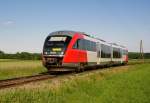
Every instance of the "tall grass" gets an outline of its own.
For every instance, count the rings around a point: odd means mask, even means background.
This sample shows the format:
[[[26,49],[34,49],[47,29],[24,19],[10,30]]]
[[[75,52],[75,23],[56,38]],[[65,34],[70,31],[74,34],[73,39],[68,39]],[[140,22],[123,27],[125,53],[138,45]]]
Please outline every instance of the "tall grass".
[[[42,61],[36,60],[37,61],[27,60],[22,61],[18,60],[8,59],[4,60],[6,59],[1,59],[0,62],[0,79],[5,79],[17,77],[30,75],[37,74],[41,72],[47,71],[46,70],[42,65],[41,62]]]
[[[78,76],[73,79],[70,79],[62,83],[56,81],[56,82],[55,86],[51,81],[45,81],[36,83],[32,83],[21,87],[10,89],[0,90],[0,102],[4,102],[11,103],[13,102],[18,103],[149,103],[150,101],[150,77],[149,79],[150,71],[150,66],[149,62],[144,64],[138,64],[126,67],[121,67],[122,70],[108,69],[98,73],[84,77],[80,78]],[[126,70],[123,69],[126,68]]]

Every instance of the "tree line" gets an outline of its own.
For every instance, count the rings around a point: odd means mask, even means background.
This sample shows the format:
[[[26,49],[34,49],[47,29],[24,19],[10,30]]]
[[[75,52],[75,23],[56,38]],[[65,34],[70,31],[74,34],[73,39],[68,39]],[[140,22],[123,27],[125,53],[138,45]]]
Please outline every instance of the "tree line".
[[[0,59],[14,59],[27,60],[40,60],[41,58],[41,54],[39,53],[33,53],[23,52],[18,53],[20,52],[18,52],[14,54],[5,53],[2,51],[0,51]]]
[[[39,53],[35,53],[21,52],[20,53],[18,52],[14,54],[4,53],[6,52],[0,51],[0,59],[13,59],[28,60],[41,60],[41,54]],[[129,52],[128,55],[129,59],[139,59],[140,57],[140,53],[136,52]],[[150,59],[150,53],[144,53],[144,59]]]
[[[140,58],[140,53],[136,52],[129,52],[128,55],[129,59],[140,59],[141,57]],[[145,59],[150,59],[150,53],[145,53],[143,54],[144,58]]]

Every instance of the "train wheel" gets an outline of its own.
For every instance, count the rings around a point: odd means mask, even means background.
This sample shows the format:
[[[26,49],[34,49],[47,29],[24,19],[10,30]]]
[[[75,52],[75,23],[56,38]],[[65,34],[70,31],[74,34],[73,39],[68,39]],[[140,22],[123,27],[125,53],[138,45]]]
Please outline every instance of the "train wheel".
[[[80,71],[80,67],[77,67],[75,71],[77,73],[81,72]]]
[[[85,71],[84,70],[84,66],[85,65],[81,64],[77,67],[76,71],[77,73]]]
[[[80,70],[82,72],[84,72],[84,67],[81,67]]]

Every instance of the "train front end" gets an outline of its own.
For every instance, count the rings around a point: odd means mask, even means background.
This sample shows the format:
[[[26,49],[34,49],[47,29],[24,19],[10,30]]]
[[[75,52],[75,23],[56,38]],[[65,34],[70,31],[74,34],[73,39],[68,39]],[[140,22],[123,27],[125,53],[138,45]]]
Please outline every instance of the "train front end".
[[[68,32],[58,31],[59,32],[54,32],[50,34],[49,35],[46,39],[44,44],[43,49],[42,58],[43,64],[48,70],[52,70],[54,67],[56,71],[56,68],[62,68],[63,66],[62,64],[64,56],[66,52],[68,46],[72,38],[73,33],[72,32]]]

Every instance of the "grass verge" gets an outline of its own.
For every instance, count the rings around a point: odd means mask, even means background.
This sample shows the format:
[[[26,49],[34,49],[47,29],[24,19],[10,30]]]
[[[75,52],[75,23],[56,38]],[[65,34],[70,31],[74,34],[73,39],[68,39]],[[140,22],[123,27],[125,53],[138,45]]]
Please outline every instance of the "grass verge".
[[[150,66],[149,62],[144,64],[138,64],[130,66],[120,67],[122,68],[117,67],[113,69],[102,70],[102,72],[83,77],[78,76],[73,78],[73,79],[69,78],[69,79],[65,81],[64,78],[62,84],[61,82],[56,80],[56,84],[52,83],[52,81],[46,81],[25,85],[22,87],[12,88],[8,89],[0,90],[0,102],[4,102],[11,103],[13,102],[18,103],[149,103],[150,101],[150,77],[149,79],[150,71]]]

